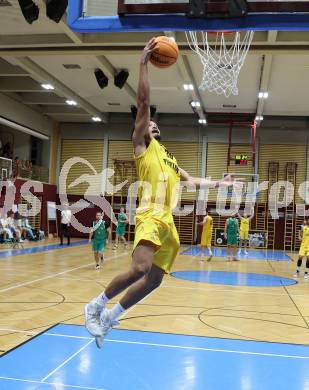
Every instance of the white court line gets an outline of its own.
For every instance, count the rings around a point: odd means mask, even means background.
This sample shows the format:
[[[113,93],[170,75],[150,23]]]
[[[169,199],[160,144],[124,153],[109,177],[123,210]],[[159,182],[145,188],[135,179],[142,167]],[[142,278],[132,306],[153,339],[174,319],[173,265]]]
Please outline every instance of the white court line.
[[[211,352],[230,353],[248,355],[264,356],[271,357],[289,358],[302,359],[309,360],[309,356],[284,355],[280,354],[263,353],[257,352],[243,351],[231,350],[217,349],[197,347],[184,346],[165,344],[160,344],[140,342],[128,341],[109,339],[105,339],[106,342],[111,342],[128,344],[139,345],[159,347],[168,348],[172,348],[190,350],[206,351]]]
[[[41,382],[44,382],[57,371],[70,361],[77,355],[91,344],[94,340],[95,339],[92,339],[86,344],[82,347],[76,352],[67,359],[61,364],[58,366],[41,380]]]
[[[74,385],[65,384],[58,382],[45,382],[43,383],[38,381],[32,380],[21,379],[17,378],[5,377],[0,377],[0,379],[14,381],[29,383],[42,384],[57,386],[60,388],[65,387],[70,387],[79,389],[90,390],[107,390],[102,388],[86,387]]]
[[[21,333],[25,334],[36,335],[40,333],[31,332],[33,331],[28,331],[13,329],[4,328],[0,328],[0,332],[3,331],[8,332]]]
[[[80,269],[85,268],[95,263],[91,262],[84,265],[54,274],[23,283],[11,286],[7,288],[1,289],[0,288],[0,293],[5,292],[12,290],[16,288],[22,287],[38,282],[49,279]],[[105,261],[108,260],[116,258],[122,257],[128,253],[124,253],[119,255],[114,255],[106,258]]]
[[[169,344],[161,344],[141,342],[130,341],[124,340],[106,339],[103,341],[110,342],[128,344],[139,345],[152,346],[156,347],[171,348],[191,350],[195,350],[213,352],[231,353],[238,354],[252,355],[272,357],[290,358],[301,359],[309,360],[309,356],[285,355],[281,354],[277,354],[257,352],[244,351],[230,350],[220,349],[206,348],[198,347],[184,346]],[[71,336],[58,334],[46,333],[45,335],[60,337],[65,337],[81,339],[90,339],[85,337],[79,336]]]
[[[110,342],[128,344],[149,346],[158,347],[191,350],[206,351],[211,352],[232,353],[237,354],[252,355],[272,357],[291,358],[309,360],[309,356],[286,355],[280,354],[265,353],[259,352],[242,351],[232,350],[218,349],[197,347],[176,345],[170,344],[158,344],[154,343],[138,342],[125,340],[105,339],[104,342]],[[94,338],[82,336],[67,335],[63,334],[45,333],[41,336],[49,336],[56,337],[71,338],[85,340],[89,340],[89,342],[49,374],[41,381],[46,383],[48,383],[44,381],[56,371],[62,367],[84,349],[90,344],[94,341]],[[267,341],[264,342],[267,343]]]

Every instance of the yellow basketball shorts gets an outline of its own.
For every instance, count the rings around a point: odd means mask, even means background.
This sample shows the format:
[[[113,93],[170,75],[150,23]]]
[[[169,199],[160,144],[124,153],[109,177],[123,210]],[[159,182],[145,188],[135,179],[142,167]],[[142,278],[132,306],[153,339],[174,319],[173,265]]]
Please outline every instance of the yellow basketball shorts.
[[[249,238],[249,231],[245,230],[245,231],[240,230],[240,240],[248,240]]]
[[[203,247],[211,247],[212,234],[212,230],[207,230],[202,232],[201,243],[200,245]]]
[[[303,257],[308,256],[309,256],[309,245],[301,245],[299,252],[299,256]]]
[[[153,264],[165,271],[166,273],[170,272],[175,259],[177,255],[180,244],[179,241],[179,237],[171,213],[163,213],[159,218],[149,213],[136,216],[135,236],[133,250],[136,248],[140,241],[149,241],[156,245],[158,249],[155,253]]]

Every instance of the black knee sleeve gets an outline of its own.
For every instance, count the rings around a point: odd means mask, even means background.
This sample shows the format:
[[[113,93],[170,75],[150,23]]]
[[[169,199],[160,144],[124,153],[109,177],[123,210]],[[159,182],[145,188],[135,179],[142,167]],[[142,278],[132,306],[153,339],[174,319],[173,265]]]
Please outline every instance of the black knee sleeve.
[[[301,267],[302,263],[302,259],[298,259],[297,263],[297,267]],[[308,261],[308,260],[307,259],[307,261]]]

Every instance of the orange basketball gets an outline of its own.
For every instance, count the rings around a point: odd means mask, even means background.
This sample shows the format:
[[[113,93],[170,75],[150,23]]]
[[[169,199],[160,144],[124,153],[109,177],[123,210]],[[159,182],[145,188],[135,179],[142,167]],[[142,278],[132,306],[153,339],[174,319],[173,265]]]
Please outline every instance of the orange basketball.
[[[166,36],[160,36],[154,39],[158,44],[149,61],[155,66],[159,68],[167,68],[176,63],[178,57],[179,51],[177,43],[172,39]]]

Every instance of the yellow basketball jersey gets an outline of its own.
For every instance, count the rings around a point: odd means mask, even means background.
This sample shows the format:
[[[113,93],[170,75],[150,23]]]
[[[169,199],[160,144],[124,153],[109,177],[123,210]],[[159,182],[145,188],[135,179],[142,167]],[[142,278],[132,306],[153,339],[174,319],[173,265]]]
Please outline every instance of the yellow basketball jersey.
[[[309,248],[309,226],[304,226],[302,232],[302,240],[301,245],[304,246],[308,246]]]
[[[147,149],[139,156],[135,157],[138,182],[145,182],[139,188],[139,207],[136,212],[140,214],[144,212],[154,211],[158,212],[163,211],[170,211],[176,207],[178,201],[180,176],[177,161],[173,155],[162,145],[157,140],[152,139]]]
[[[243,217],[241,219],[240,230],[243,231],[248,231],[249,229],[249,223],[250,221],[248,217],[247,218]]]
[[[203,232],[204,230],[207,231],[212,230],[213,228],[213,218],[211,216],[207,216],[206,223],[203,224]]]

